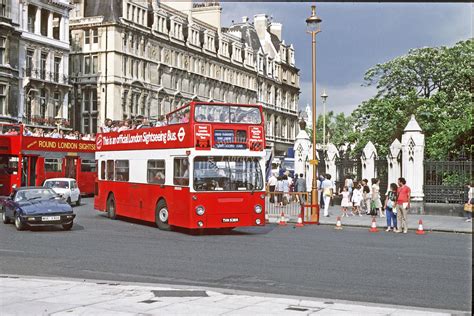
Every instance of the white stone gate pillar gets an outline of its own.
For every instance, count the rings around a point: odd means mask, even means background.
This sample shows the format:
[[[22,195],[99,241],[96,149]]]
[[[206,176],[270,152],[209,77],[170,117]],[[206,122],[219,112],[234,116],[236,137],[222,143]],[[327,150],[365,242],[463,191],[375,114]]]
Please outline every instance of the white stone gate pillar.
[[[338,156],[339,158],[339,153],[335,145],[331,143],[327,143],[326,156],[326,161],[325,159],[326,165],[326,173],[330,174],[331,176],[332,181],[336,182],[337,178],[336,159]]]
[[[401,155],[402,145],[398,139],[395,139],[392,143],[389,150],[389,154],[387,155],[388,171],[388,178],[387,193],[390,189],[390,183],[397,183],[398,178],[401,176],[400,153]]]
[[[362,154],[361,158],[362,168],[362,179],[366,179],[370,182],[372,178],[375,178],[375,160],[377,156],[377,152],[375,147],[373,143],[369,141],[364,148]]]
[[[412,115],[410,120],[404,130],[402,137],[402,175],[406,180],[407,184],[411,189],[411,197],[413,201],[422,201],[424,197],[423,189],[424,171],[424,153],[425,137],[419,125],[416,120],[414,115]]]

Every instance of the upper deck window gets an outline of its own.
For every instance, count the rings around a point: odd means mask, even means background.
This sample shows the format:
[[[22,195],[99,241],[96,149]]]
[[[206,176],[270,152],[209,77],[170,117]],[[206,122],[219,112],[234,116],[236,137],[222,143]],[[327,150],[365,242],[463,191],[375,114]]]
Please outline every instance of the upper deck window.
[[[198,122],[231,123],[254,124],[259,124],[262,122],[261,115],[259,108],[255,107],[237,106],[218,105],[206,104],[201,104],[195,106],[195,120]]]
[[[190,108],[191,107],[187,106],[172,113],[168,115],[168,123],[169,125],[176,124],[181,124],[188,123],[190,119]]]

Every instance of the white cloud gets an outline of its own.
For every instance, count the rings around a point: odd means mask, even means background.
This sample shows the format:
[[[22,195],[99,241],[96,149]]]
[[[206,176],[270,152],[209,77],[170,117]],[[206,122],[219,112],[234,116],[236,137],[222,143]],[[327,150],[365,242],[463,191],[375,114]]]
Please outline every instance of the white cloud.
[[[323,85],[317,82],[317,98],[316,102],[318,114],[322,112],[322,101],[320,96],[324,88],[328,97],[326,103],[326,112],[333,111],[336,113],[344,113],[347,115],[351,113],[359,105],[364,101],[369,99],[376,95],[376,87],[369,87],[361,86],[361,82],[355,82],[340,86]],[[301,82],[300,85],[301,92],[300,97],[300,108],[304,109],[308,103],[311,107],[312,101],[312,82]]]

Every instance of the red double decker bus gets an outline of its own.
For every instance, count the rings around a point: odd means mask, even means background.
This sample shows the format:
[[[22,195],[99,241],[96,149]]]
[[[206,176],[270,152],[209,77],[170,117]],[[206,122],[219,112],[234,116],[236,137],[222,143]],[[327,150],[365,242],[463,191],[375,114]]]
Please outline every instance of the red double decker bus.
[[[93,194],[96,175],[95,150],[95,141],[90,141],[28,136],[23,136],[23,125],[5,124],[0,124],[0,196],[9,195],[14,187],[42,185],[45,179],[60,177],[75,178],[82,194]]]
[[[264,205],[265,199],[264,192],[265,140],[261,106],[252,105],[192,102],[167,115],[163,126],[99,134],[96,139],[96,159],[98,163],[98,182],[94,205],[97,210],[107,212],[110,218],[122,216],[155,223],[161,229],[167,230],[172,226],[194,229],[199,228],[233,228],[241,226],[260,226],[265,224]]]

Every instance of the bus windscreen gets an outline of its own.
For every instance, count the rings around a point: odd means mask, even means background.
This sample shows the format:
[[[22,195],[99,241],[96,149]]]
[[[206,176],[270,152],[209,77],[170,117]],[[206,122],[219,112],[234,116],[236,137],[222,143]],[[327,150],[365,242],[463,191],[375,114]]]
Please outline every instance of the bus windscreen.
[[[222,156],[210,156],[208,157],[196,157],[194,160],[194,189],[197,191],[238,191],[263,190],[263,178],[259,158],[242,157]]]

